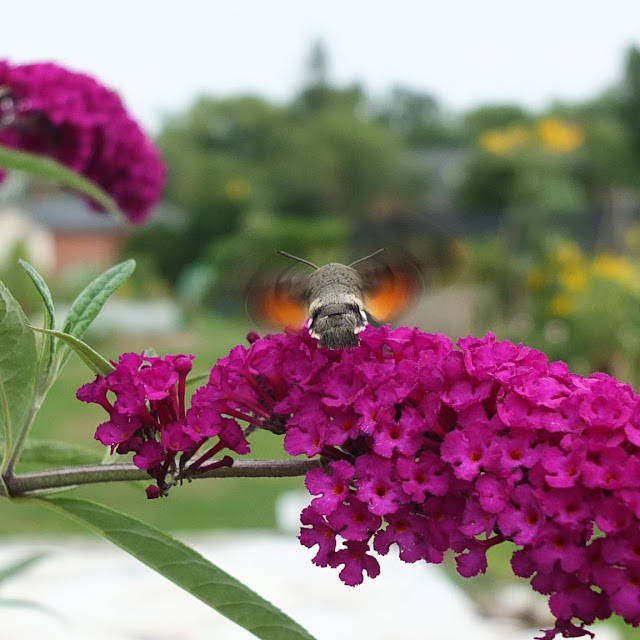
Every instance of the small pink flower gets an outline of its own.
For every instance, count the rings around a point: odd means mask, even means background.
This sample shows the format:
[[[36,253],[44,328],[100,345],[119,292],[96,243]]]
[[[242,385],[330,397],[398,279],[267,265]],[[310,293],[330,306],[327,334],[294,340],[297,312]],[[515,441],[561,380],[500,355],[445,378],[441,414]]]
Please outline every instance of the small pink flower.
[[[364,542],[350,540],[345,542],[344,547],[333,554],[329,565],[335,568],[343,564],[344,566],[339,575],[340,579],[348,586],[355,586],[362,583],[364,578],[362,574],[366,573],[369,577],[374,578],[378,576],[380,572],[380,567],[378,562],[374,556],[370,555],[368,545]]]
[[[320,515],[327,515],[333,512],[339,504],[343,504],[349,493],[350,485],[354,477],[354,469],[352,465],[344,460],[329,463],[327,470],[319,468],[309,471],[305,478],[305,485],[310,493],[317,496],[311,503],[311,507]]]

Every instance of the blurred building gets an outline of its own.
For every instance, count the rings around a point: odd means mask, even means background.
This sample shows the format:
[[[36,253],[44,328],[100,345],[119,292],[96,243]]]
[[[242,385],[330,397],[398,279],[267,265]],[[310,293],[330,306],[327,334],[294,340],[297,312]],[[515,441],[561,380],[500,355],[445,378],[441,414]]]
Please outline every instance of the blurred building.
[[[0,211],[0,267],[12,256],[16,246],[20,247],[21,251],[38,269],[48,273],[60,273],[76,267],[87,266],[105,268],[114,264],[117,260],[130,228],[122,221],[117,220],[114,216],[99,213],[91,209],[83,199],[65,194],[48,194],[40,196],[34,196],[6,205]]]

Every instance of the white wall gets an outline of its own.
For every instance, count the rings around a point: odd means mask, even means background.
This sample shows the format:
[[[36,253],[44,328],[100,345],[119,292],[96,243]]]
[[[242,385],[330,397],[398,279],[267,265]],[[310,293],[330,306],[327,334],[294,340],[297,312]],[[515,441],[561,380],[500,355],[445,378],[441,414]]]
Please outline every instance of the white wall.
[[[17,207],[9,206],[0,209],[0,268],[5,266],[7,261],[11,256],[12,250],[18,242],[25,246],[27,253],[26,258],[40,271],[46,272],[52,270],[55,265],[55,252],[54,239],[52,233],[28,219]]]

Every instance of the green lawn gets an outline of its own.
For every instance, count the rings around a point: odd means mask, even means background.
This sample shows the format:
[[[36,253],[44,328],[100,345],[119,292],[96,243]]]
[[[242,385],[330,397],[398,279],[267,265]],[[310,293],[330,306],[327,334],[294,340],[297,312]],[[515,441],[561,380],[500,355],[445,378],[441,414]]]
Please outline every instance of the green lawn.
[[[97,501],[119,509],[166,530],[197,530],[217,528],[274,528],[274,502],[280,492],[302,486],[302,478],[264,479],[238,479],[202,480],[174,488],[167,499],[147,501],[144,491],[145,483],[119,483],[88,486],[73,490],[73,495]],[[94,377],[76,357],[72,356],[47,398],[34,424],[32,434],[34,438],[60,440],[89,448],[101,456],[105,448],[93,439],[96,426],[105,420],[107,414],[99,407],[78,402],[74,394],[80,385]],[[169,337],[150,338],[114,336],[102,343],[91,343],[106,357],[115,359],[122,352],[153,348],[159,353],[195,353],[194,373],[207,372],[218,358],[226,354],[233,345],[244,342],[249,326],[241,322],[197,317],[185,331]],[[0,504],[0,535],[22,535],[81,531],[79,527],[44,509],[3,500]],[[252,458],[283,458],[282,438],[266,433],[252,434]]]

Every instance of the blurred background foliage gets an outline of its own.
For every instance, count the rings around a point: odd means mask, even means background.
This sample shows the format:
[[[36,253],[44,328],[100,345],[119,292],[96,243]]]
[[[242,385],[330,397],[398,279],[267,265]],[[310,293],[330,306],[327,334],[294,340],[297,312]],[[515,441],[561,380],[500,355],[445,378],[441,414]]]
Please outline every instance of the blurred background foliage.
[[[319,42],[310,51],[304,88],[286,104],[275,104],[256,96],[202,97],[185,112],[169,119],[158,138],[170,169],[166,199],[177,207],[181,215],[139,230],[131,238],[127,252],[142,258],[149,271],[179,293],[197,280],[198,300],[209,310],[233,314],[243,307],[240,292],[278,247],[317,262],[352,259],[380,246],[399,246],[411,253],[422,269],[428,284],[426,298],[437,288],[471,284],[483,292],[481,306],[472,310],[469,332],[496,331],[500,336],[539,347],[583,373],[602,370],[640,382],[640,341],[636,339],[637,279],[640,257],[639,195],[640,175],[640,50],[629,49],[618,85],[582,104],[553,104],[543,113],[531,113],[517,105],[483,105],[465,114],[449,114],[434,97],[398,85],[380,98],[367,95],[360,86],[338,87],[330,81],[328,53]],[[425,330],[447,330],[446,320],[425,313],[412,316]],[[456,308],[437,312],[455,316]]]

